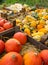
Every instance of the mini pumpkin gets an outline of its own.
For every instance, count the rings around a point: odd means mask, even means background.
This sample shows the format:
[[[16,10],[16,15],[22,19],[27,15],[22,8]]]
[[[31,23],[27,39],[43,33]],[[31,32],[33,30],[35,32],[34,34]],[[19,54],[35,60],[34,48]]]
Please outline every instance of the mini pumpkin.
[[[20,51],[22,47],[22,46],[18,40],[12,38],[8,40],[7,40],[5,44],[5,48],[6,52],[20,52]]]
[[[22,45],[26,44],[27,40],[27,36],[25,34],[21,32],[18,32],[14,34],[13,38],[17,39]]]
[[[41,51],[39,55],[40,55],[41,59],[43,60],[45,64],[47,63],[48,65],[48,50],[45,50]]]
[[[4,51],[5,47],[4,41],[2,40],[0,40],[0,54]]]

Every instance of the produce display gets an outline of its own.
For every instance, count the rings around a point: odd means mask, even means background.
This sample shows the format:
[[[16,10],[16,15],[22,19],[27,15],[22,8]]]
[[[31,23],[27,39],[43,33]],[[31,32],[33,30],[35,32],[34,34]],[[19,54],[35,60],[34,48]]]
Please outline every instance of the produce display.
[[[18,32],[13,35],[13,38],[11,38],[5,42],[4,41],[0,40],[0,55],[2,55],[3,54],[3,50],[5,52],[5,55],[3,57],[0,58],[0,65],[11,65],[12,64],[12,65],[48,65],[48,50],[43,50],[43,51],[39,52],[39,50],[37,51],[37,49],[35,50],[35,47],[34,48],[33,47],[30,47],[30,49],[28,47],[30,46],[28,46],[28,43],[26,43],[27,42],[27,36],[23,33],[22,32]],[[17,38],[14,38],[14,36],[17,36],[18,37],[18,39]],[[22,45],[22,41],[25,43]],[[23,46],[27,44],[27,46],[26,47]],[[26,40],[26,42],[23,41]],[[24,39],[22,40],[22,38]],[[23,50],[25,48],[25,50]],[[28,50],[26,50],[28,48]],[[19,40],[20,37],[20,40]],[[21,34],[21,36],[20,35]],[[23,62],[25,62],[23,63]],[[16,34],[16,35],[15,34]],[[25,37],[25,38],[24,37]],[[23,47],[24,47],[24,48]],[[23,51],[22,50],[23,50]],[[26,51],[25,50],[26,50]],[[46,56],[47,56],[47,57]]]
[[[2,32],[13,27],[13,24],[10,22],[2,18],[0,18],[0,32]]]
[[[43,8],[35,7],[31,7],[25,4],[24,5],[17,3],[15,4],[14,4],[5,8],[1,10],[0,9],[0,13],[2,13],[3,17],[1,15],[0,20],[0,32],[1,32],[5,33],[2,31],[5,31],[13,27],[13,29],[16,31],[11,32],[11,29],[10,32],[6,32],[6,34],[2,35],[1,33],[0,38],[0,65],[48,65],[48,8],[41,7]],[[14,24],[11,22],[9,21],[13,21],[16,20],[15,22],[16,22],[15,26],[16,25],[15,27]],[[18,30],[17,28],[19,27],[20,29]],[[44,48],[40,48],[40,46],[42,47]],[[5,36],[5,41],[4,39]],[[8,16],[5,16],[6,15]]]
[[[35,39],[35,40],[43,42],[43,43],[48,46],[48,40],[47,42],[48,38],[48,12],[47,11],[48,9],[43,9],[45,8],[41,9],[37,9],[34,11],[30,11],[28,15],[25,16],[23,20],[17,19],[16,18],[16,22],[17,26],[20,26],[20,28],[23,32],[27,33],[27,34]],[[45,44],[43,41],[45,40]],[[45,37],[46,37],[47,38],[45,38]]]

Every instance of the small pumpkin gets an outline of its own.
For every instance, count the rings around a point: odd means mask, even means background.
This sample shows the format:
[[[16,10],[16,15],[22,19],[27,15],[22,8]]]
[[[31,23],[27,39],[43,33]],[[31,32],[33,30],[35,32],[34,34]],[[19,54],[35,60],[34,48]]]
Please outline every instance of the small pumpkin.
[[[4,41],[2,40],[0,40],[0,54],[4,51],[5,47]]]
[[[0,65],[23,65],[23,60],[21,55],[15,52],[12,52],[8,53],[4,56],[2,57],[0,61]]]
[[[37,54],[37,53],[31,51],[31,52],[26,53],[23,58],[24,62],[24,65],[42,65],[42,60],[41,59]]]
[[[20,51],[22,47],[22,46],[18,40],[12,38],[8,40],[7,40],[5,44],[5,48],[6,52],[13,52],[11,51],[16,52],[20,52]]]
[[[39,55],[40,55],[41,59],[43,60],[45,64],[47,63],[48,65],[48,50],[45,50],[41,51]]]
[[[14,34],[13,38],[17,39],[23,46],[27,41],[27,37],[24,33],[20,32],[18,32]]]

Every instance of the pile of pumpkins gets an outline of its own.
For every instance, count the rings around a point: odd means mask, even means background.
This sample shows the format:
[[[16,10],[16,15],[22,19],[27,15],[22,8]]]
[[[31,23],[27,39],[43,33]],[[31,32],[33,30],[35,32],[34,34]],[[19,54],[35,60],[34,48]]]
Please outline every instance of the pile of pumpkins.
[[[27,41],[27,37],[24,33],[20,32],[18,32],[14,34],[12,38],[11,38],[5,42],[4,41],[0,39],[0,54],[2,54],[2,53],[5,49],[6,54],[2,57],[0,59],[0,65],[48,65],[48,50],[47,49],[43,50],[39,53],[38,54],[33,51],[30,51],[25,54],[22,56],[19,52],[21,51],[22,47],[22,45],[25,45]]]
[[[20,19],[16,19],[17,26],[20,26],[20,29],[26,33],[30,36],[34,38],[35,40],[40,41],[41,41],[42,36],[46,35],[48,32],[48,11],[47,13],[48,9],[43,8],[41,9],[37,9],[34,11],[30,11],[28,15],[26,15],[26,17],[21,21]],[[47,39],[48,41],[48,37],[47,35]],[[43,38],[43,40],[44,40],[44,39]],[[47,44],[48,46],[48,43]]]
[[[11,22],[4,19],[0,17],[0,32],[2,32],[9,29],[13,27],[13,23],[11,23]]]

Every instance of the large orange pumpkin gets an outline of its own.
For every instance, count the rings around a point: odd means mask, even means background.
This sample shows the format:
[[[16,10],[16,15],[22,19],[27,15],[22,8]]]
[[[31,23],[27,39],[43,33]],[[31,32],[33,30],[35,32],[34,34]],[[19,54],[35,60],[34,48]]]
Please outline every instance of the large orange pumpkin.
[[[24,58],[24,65],[42,65],[42,60],[41,59],[36,53],[32,52],[28,52],[28,53],[24,55],[23,60]]]
[[[27,37],[24,33],[20,32],[16,32],[18,33],[15,33],[13,37],[18,40],[19,40],[21,44],[25,44],[27,41]]]
[[[4,51],[5,47],[4,41],[0,40],[0,54]]]
[[[47,62],[47,65],[48,65],[48,50],[44,50],[42,51],[41,51],[39,55],[40,55],[41,59],[43,60],[46,65]]]
[[[23,60],[21,55],[15,52],[11,52],[9,53],[8,53],[4,56],[1,58],[0,65],[23,65]]]
[[[6,52],[13,52],[11,51],[16,52],[20,52],[20,51],[22,47],[22,46],[18,40],[12,38],[8,40],[7,40],[5,44],[5,48]]]

